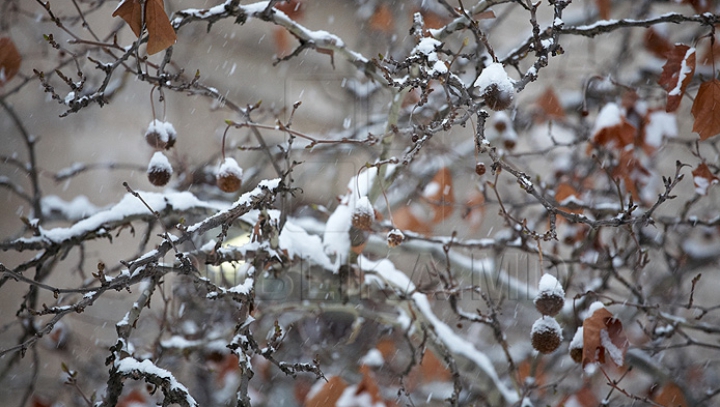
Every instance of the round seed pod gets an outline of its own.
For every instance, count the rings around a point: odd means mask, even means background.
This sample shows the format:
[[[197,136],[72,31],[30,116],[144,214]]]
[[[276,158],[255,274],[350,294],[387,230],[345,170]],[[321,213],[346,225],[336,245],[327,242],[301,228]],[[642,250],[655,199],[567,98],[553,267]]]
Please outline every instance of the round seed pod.
[[[532,327],[531,334],[531,341],[533,348],[541,353],[546,354],[554,352],[559,346],[562,340],[562,332],[560,326],[554,318],[544,316],[535,321]]]
[[[549,274],[544,274],[541,279],[539,285],[539,291],[534,300],[535,307],[542,315],[553,316],[557,315],[562,309],[564,305],[564,299],[565,293],[557,279],[553,276]]]
[[[401,244],[404,239],[404,234],[398,229],[393,229],[388,232],[387,238],[388,246],[392,248],[397,246]]]
[[[492,84],[487,87],[482,95],[483,100],[490,109],[497,111],[505,110],[511,106],[513,99],[513,93],[502,90],[495,84]]]
[[[216,184],[222,191],[230,193],[238,191],[242,184],[242,175],[243,173],[241,168],[233,158],[226,158],[219,168],[216,174]]]
[[[167,184],[171,178],[173,170],[166,156],[161,152],[159,151],[154,153],[149,163],[147,171],[148,180],[154,185],[159,187]]]
[[[147,131],[146,129],[145,138],[146,142],[153,148],[162,150],[163,149],[167,150],[174,146],[177,139],[177,134],[174,128],[170,122],[165,122],[154,119],[149,125]]]
[[[368,198],[364,196],[358,200],[355,206],[352,216],[352,226],[358,229],[365,231],[369,231],[372,229],[372,225],[374,218],[374,209]]]
[[[579,327],[576,332],[569,346],[569,351],[570,355],[574,362],[578,363],[582,363],[583,353],[583,327]]]

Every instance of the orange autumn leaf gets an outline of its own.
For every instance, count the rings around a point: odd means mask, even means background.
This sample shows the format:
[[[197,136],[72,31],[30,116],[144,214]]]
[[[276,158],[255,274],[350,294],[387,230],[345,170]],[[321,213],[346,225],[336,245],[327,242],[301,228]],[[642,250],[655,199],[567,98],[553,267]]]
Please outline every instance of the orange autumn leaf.
[[[424,354],[419,367],[419,372],[422,376],[421,383],[440,382],[448,382],[452,379],[452,374],[445,364],[438,359],[434,352],[427,350]]]
[[[666,59],[668,53],[672,51],[673,45],[663,36],[659,34],[656,30],[652,28],[647,28],[644,33],[643,43],[646,49],[650,51],[654,55],[659,58]]]
[[[612,126],[602,128],[595,133],[594,140],[596,143],[608,146],[612,145],[616,148],[623,148],[626,146],[634,143],[635,136],[637,132],[636,128],[623,117],[622,116],[620,123]]]
[[[656,403],[669,407],[687,407],[688,405],[683,392],[681,388],[677,384],[673,382],[669,382],[664,385],[660,391],[653,399]]]
[[[133,389],[130,393],[121,398],[118,402],[117,407],[130,407],[140,405],[145,405],[148,401],[147,397],[144,393],[137,389]]]
[[[705,140],[720,133],[720,80],[714,78],[714,80],[702,83],[699,88],[692,107],[691,112],[695,119],[692,130],[700,135],[700,140]]]
[[[606,20],[610,19],[611,9],[611,0],[595,0],[596,6],[598,10],[599,15],[601,20]]]
[[[532,384],[536,385],[540,394],[544,393],[543,387],[547,381],[546,374],[544,373],[545,369],[545,365],[542,359],[535,361],[531,358],[527,358],[518,364],[517,368],[517,372],[519,383],[526,383],[529,378]]]
[[[407,230],[426,235],[430,234],[432,230],[431,225],[427,222],[419,218],[413,211],[413,207],[409,206],[403,206],[394,211],[391,218],[395,227],[401,230]],[[416,206],[415,208],[420,208]]]
[[[36,394],[32,399],[31,403],[31,407],[52,407],[52,403],[49,401],[39,397]]]
[[[347,383],[339,376],[333,376],[324,384],[320,390],[312,394],[310,398],[306,400],[305,407],[316,407],[335,406],[336,403],[340,398],[344,391],[347,387]]]
[[[706,163],[702,162],[704,163],[699,164],[697,168],[692,171],[694,186],[695,184],[695,190],[698,194],[703,195],[707,195],[707,193],[709,186],[716,184],[720,181],[720,179],[712,173]]]
[[[372,30],[387,33],[392,33],[394,30],[394,19],[392,11],[388,5],[383,3],[377,7],[372,15],[369,20],[369,25]]]
[[[583,367],[589,364],[596,363],[605,364],[607,355],[618,366],[622,366],[625,353],[629,345],[629,343],[623,331],[622,323],[617,319],[605,307],[601,306],[593,311],[594,312],[583,321],[583,356],[582,363]]]
[[[218,382],[223,383],[227,380],[228,376],[235,374],[239,372],[239,357],[236,355],[231,353],[223,357],[223,359],[215,366],[215,370],[217,373],[217,378]]]
[[[646,180],[650,173],[642,164],[640,160],[636,156],[634,149],[624,149],[619,155],[617,164],[613,169],[611,173],[612,177],[622,179],[624,182],[625,190],[630,193],[635,201],[641,201],[639,190],[646,184]]]
[[[273,38],[275,43],[276,49],[276,53],[278,57],[282,57],[287,55],[291,52],[290,41],[290,36],[284,28],[278,27],[273,28]]]
[[[147,53],[152,55],[164,50],[173,45],[176,41],[177,37],[175,32],[164,9],[164,5],[163,0],[147,0],[145,4],[145,17],[148,34]],[[136,36],[140,37],[142,30],[142,5],[139,0],[123,0],[112,14],[113,17],[119,16],[129,25]]]
[[[556,189],[555,195],[555,199],[562,208],[571,213],[582,213],[583,209],[579,206],[583,204],[581,199],[580,194],[575,188],[570,185],[566,183],[560,183]]]
[[[383,400],[380,394],[380,389],[375,379],[367,365],[363,365],[359,368],[363,376],[361,382],[357,386],[355,394],[357,397],[364,393],[367,393],[372,401],[372,405],[378,403],[382,404]]]
[[[455,202],[453,189],[452,174],[449,168],[443,167],[438,171],[430,182],[426,186],[423,191],[423,197],[430,203],[433,208],[434,214],[432,224],[436,224],[450,216],[454,210],[453,206]]]
[[[434,12],[430,10],[422,10],[420,12],[423,18],[424,24],[425,29],[438,29],[443,27],[451,21],[451,19],[447,17]]]
[[[561,120],[565,118],[564,110],[557,95],[554,91],[552,87],[548,86],[541,96],[536,100],[536,104],[542,112],[542,117],[552,120]]]
[[[2,37],[0,40],[0,86],[2,86],[13,78],[19,70],[21,64],[22,58],[14,44],[14,42],[8,37]]]
[[[290,18],[296,21],[300,20],[304,15],[305,7],[302,1],[298,0],[289,0],[284,2],[280,2],[273,7],[277,9],[284,13]]]
[[[379,340],[375,345],[376,349],[380,352],[382,356],[385,361],[389,361],[395,357],[397,353],[397,349],[396,342],[391,338],[386,337]]]
[[[696,62],[695,49],[683,44],[677,44],[667,55],[667,61],[663,68],[663,70],[658,82],[668,93],[666,112],[673,112],[677,110],[687,87],[691,81],[695,70]]]

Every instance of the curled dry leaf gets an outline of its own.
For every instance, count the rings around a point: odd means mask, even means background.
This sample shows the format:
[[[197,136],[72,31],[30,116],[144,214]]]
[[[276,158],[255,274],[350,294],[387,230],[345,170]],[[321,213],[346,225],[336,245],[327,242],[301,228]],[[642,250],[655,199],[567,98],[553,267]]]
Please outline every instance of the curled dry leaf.
[[[635,201],[640,202],[642,198],[640,192],[647,183],[651,175],[648,169],[642,164],[641,160],[637,157],[634,149],[625,149],[619,154],[617,164],[612,169],[611,174],[614,179],[619,179],[623,180],[625,190],[630,193]]]
[[[536,104],[540,110],[540,119],[555,120],[561,120],[565,118],[564,110],[557,95],[552,87],[548,86],[542,95],[536,100]]]
[[[304,16],[305,8],[305,4],[300,0],[289,0],[284,2],[280,2],[273,7],[283,12],[290,18],[296,21],[301,20]]]
[[[412,205],[403,206],[399,208],[392,213],[392,219],[396,228],[400,230],[407,230],[426,235],[430,234],[432,230],[430,223],[421,218],[416,212],[419,212],[423,210],[419,205],[411,204]]]
[[[673,112],[677,110],[687,87],[692,79],[695,70],[696,62],[695,49],[683,44],[676,44],[667,55],[667,61],[663,68],[663,70],[658,82],[668,93],[668,97],[666,107],[666,112]]]
[[[431,10],[414,10],[420,12],[423,18],[424,22],[424,27],[427,29],[439,29],[443,27],[448,24],[451,20],[447,17],[443,15],[436,13]]]
[[[625,353],[629,345],[627,338],[623,331],[622,323],[616,318],[603,305],[595,306],[596,302],[591,308],[595,311],[583,321],[583,356],[582,363],[584,368],[587,364],[597,363],[604,364],[606,361],[606,355],[618,366],[622,366]]]
[[[582,213],[583,211],[582,206],[586,204],[581,200],[579,192],[572,186],[566,183],[561,183],[556,187],[555,199],[562,208],[571,213]]]
[[[649,51],[655,56],[663,59],[667,58],[667,54],[673,50],[673,46],[667,39],[667,38],[658,33],[655,29],[651,28],[647,28],[645,32],[643,40],[643,44],[645,48]]]
[[[390,33],[394,32],[394,19],[392,11],[390,7],[385,3],[381,3],[375,10],[369,20],[369,26],[372,30],[385,33]]]
[[[626,146],[634,143],[637,130],[632,124],[628,122],[619,106],[614,103],[607,103],[601,110],[597,118],[593,133],[593,139],[595,143],[607,146],[611,146],[618,149],[622,149]],[[592,148],[592,146],[588,146],[588,153]]]
[[[668,382],[663,386],[658,394],[654,398],[653,396],[653,401],[664,406],[681,407],[687,407],[688,405],[683,392],[681,388],[677,384],[673,382]]]
[[[720,133],[720,80],[716,79],[711,81],[703,82],[700,86],[693,104],[691,111],[695,119],[693,126],[693,132],[697,132],[700,136],[700,140],[705,140]]]
[[[720,182],[720,179],[712,173],[706,163],[703,162],[696,168],[692,171],[694,186],[695,184],[695,191],[700,195],[707,195],[708,188],[712,185],[714,185]]]
[[[175,32],[164,9],[164,5],[163,0],[147,0],[145,3],[145,20],[148,33],[147,54],[152,55],[164,50],[173,45],[176,41],[177,37]],[[123,20],[127,22],[137,37],[140,37],[142,30],[142,5],[139,0],[123,0],[112,14],[113,17],[120,16]]]
[[[429,184],[428,183],[423,191],[423,197],[429,202],[433,209],[434,213],[432,224],[437,224],[451,215],[453,211],[453,206],[455,202],[454,197],[452,175],[449,168],[443,166],[435,175]]]
[[[357,386],[355,393],[356,396],[359,396],[363,394],[367,394],[372,401],[372,405],[376,405],[377,402],[382,404],[383,400],[380,394],[380,389],[376,380],[370,369],[367,365],[361,365],[360,370],[363,376],[361,382]],[[366,400],[366,397],[362,398]]]
[[[0,40],[0,86],[2,86],[13,78],[19,70],[22,59],[13,41],[8,37],[2,37]]]
[[[595,0],[596,6],[598,10],[599,15],[601,20],[606,20],[610,19],[612,2],[610,1],[612,0]]]
[[[333,376],[328,379],[327,382],[321,381],[321,386],[319,390],[311,389],[305,404],[306,407],[311,407],[334,406],[341,396],[344,391],[347,387],[347,383],[339,376]]]
[[[300,21],[304,17],[305,5],[301,0],[290,0],[286,2],[280,2],[274,6],[274,8],[284,13],[291,19],[295,21]],[[291,46],[290,41],[291,37],[285,28],[279,27],[275,27],[273,31],[273,37],[275,44],[278,57],[282,57],[290,54],[291,50]]]

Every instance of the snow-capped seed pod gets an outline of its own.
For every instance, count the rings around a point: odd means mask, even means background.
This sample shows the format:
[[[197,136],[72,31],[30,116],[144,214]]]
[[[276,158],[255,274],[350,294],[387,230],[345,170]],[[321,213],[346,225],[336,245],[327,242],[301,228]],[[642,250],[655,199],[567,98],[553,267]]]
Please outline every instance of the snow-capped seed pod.
[[[557,321],[551,317],[543,316],[534,322],[531,331],[531,341],[533,348],[541,353],[546,354],[554,352],[559,346],[562,340],[562,333],[561,328]]]
[[[154,186],[165,186],[169,181],[173,172],[172,167],[166,156],[162,152],[158,151],[153,154],[153,155],[149,163],[147,171],[148,179]]]
[[[478,92],[488,107],[493,110],[498,111],[508,109],[512,103],[514,95],[514,87],[512,79],[509,78],[501,63],[495,62],[485,67],[473,85],[478,88]]]
[[[388,246],[392,248],[397,246],[401,244],[404,239],[404,234],[398,229],[393,229],[388,232],[387,238]]]
[[[177,139],[177,134],[173,126],[170,122],[165,122],[155,119],[149,125],[145,135],[145,140],[151,147],[162,150],[163,149],[167,150],[174,146]]]
[[[569,348],[569,353],[573,361],[577,363],[581,363],[583,356],[583,327],[579,327],[573,337],[570,343]]]
[[[226,158],[216,172],[216,181],[217,185],[222,191],[230,193],[238,191],[240,189],[242,182],[242,177],[243,173],[242,169],[233,158]]]
[[[364,196],[358,200],[355,206],[352,217],[352,226],[358,229],[365,231],[371,230],[375,214],[374,209],[368,198]]]
[[[544,274],[539,283],[539,290],[534,300],[535,307],[542,315],[553,316],[557,315],[562,309],[564,305],[564,301],[565,293],[559,281],[553,276],[549,274]]]

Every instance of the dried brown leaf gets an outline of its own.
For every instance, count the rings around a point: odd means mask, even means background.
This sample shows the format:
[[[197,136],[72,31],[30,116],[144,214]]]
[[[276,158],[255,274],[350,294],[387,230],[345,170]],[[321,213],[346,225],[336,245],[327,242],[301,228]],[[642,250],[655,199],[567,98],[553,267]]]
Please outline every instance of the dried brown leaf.
[[[426,235],[431,233],[432,229],[429,223],[415,215],[412,207],[408,205],[399,208],[392,213],[392,218],[394,226],[398,229],[403,230],[407,230]]]
[[[367,365],[363,365],[359,368],[363,376],[361,382],[357,386],[355,394],[359,396],[364,393],[367,393],[370,397],[374,406],[377,403],[382,403],[383,401],[381,396],[379,387],[376,380],[372,374],[369,367]]]
[[[566,183],[561,183],[556,187],[555,200],[559,203],[561,203],[569,198],[573,197],[580,202],[580,194],[575,188],[570,185]],[[562,208],[569,212],[574,213],[583,213],[583,208],[572,207],[575,205],[571,205],[569,206],[565,206]]]
[[[720,80],[714,78],[714,80],[702,83],[700,86],[694,101],[691,111],[695,119],[693,126],[693,132],[697,132],[700,136],[700,140],[705,140],[720,133]]]
[[[695,70],[696,62],[696,56],[695,49],[683,44],[677,44],[667,55],[667,61],[663,68],[663,70],[658,82],[668,93],[666,112],[675,112],[679,106],[686,89],[692,79]]]
[[[152,55],[164,50],[173,45],[176,41],[177,37],[175,32],[164,9],[164,5],[163,0],[148,0],[145,4],[145,17],[148,34],[147,53]],[[136,36],[140,36],[142,29],[142,5],[139,0],[125,0],[116,9],[111,16],[119,16],[128,23]]]
[[[687,407],[688,405],[683,392],[681,388],[677,384],[673,382],[669,382],[664,385],[660,391],[652,400],[657,403],[667,407]]]
[[[624,149],[619,155],[617,164],[613,169],[611,173],[613,178],[618,178],[624,181],[625,190],[630,193],[636,202],[641,201],[640,190],[646,183],[646,178],[651,174],[643,165],[636,155],[635,149]]]
[[[437,224],[451,215],[453,211],[455,202],[452,177],[452,173],[448,167],[442,167],[435,175],[429,184],[425,188],[423,192],[423,197],[429,202],[433,209],[434,213],[432,224]]]
[[[319,407],[334,406],[344,391],[347,387],[347,383],[339,376],[333,376],[326,382],[320,390],[309,398],[304,405],[306,407]]]
[[[617,319],[605,308],[603,307],[596,310],[583,321],[583,359],[582,363],[584,368],[587,364],[596,363],[604,364],[606,360],[606,354],[619,351],[622,352],[623,358],[629,344],[623,330],[622,323]],[[603,342],[603,335],[608,335],[611,343],[616,349],[608,350]]]
[[[667,58],[667,54],[672,51],[673,45],[663,36],[658,33],[655,29],[651,27],[645,30],[643,41],[644,46],[648,50],[654,55],[659,58],[663,59]]]
[[[702,195],[707,195],[708,186],[716,184],[720,181],[720,179],[712,173],[707,164],[703,162],[696,167],[692,172],[693,180],[695,187],[696,192]]]
[[[606,20],[610,19],[612,1],[610,0],[595,0],[596,6],[598,10],[599,15],[601,20]]]
[[[395,23],[392,11],[390,7],[387,4],[383,3],[377,7],[372,15],[369,20],[369,26],[371,30],[377,31],[385,33],[392,33],[394,30],[394,23]]]
[[[13,41],[8,37],[2,37],[0,40],[0,86],[2,86],[13,78],[19,70],[21,64],[22,58],[17,49]]]
[[[451,21],[448,17],[441,15],[430,10],[423,10],[418,12],[420,12],[423,18],[424,24],[425,29],[438,29],[443,27]]]
[[[274,6],[277,9],[284,13],[290,18],[297,21],[303,18],[305,9],[305,5],[302,1],[298,0],[288,0],[290,1],[280,2]]]
[[[541,109],[543,117],[552,120],[561,120],[565,118],[565,113],[557,95],[554,91],[552,87],[548,86],[541,96],[536,101],[536,105]]]
[[[594,136],[594,140],[596,143],[608,146],[612,144],[616,149],[622,149],[626,146],[634,143],[635,137],[637,133],[637,129],[623,117],[621,119],[621,123],[609,127],[605,127],[599,130]]]

